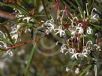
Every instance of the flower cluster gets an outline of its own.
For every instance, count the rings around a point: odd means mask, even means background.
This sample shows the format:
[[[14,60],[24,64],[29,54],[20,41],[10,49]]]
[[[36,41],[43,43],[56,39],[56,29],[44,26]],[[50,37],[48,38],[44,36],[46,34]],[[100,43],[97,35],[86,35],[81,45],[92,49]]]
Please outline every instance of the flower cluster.
[[[72,17],[70,18],[71,17],[67,17],[69,18],[69,22],[70,22],[68,26],[68,28],[64,28],[64,24],[63,22],[64,16],[67,14],[63,13],[67,10],[63,9],[65,10],[59,10],[58,13],[57,20],[58,22],[56,23],[53,18],[44,22],[43,27],[45,27],[45,32],[48,36],[50,32],[51,33],[55,35],[55,36],[59,36],[59,37],[64,39],[65,41],[66,42],[62,42],[62,45],[60,51],[61,53],[65,53],[66,56],[67,53],[71,54],[71,58],[75,58],[76,59],[84,57],[86,57],[90,54],[93,49],[93,47],[97,47],[98,49],[99,45],[96,43],[98,42],[94,42],[90,39],[87,39],[89,35],[90,36],[94,34],[93,30],[94,31],[89,23],[90,22],[94,20],[95,21],[97,21],[99,17],[98,14],[95,13],[94,10],[97,11],[94,7],[92,10],[90,15],[89,12],[87,8],[87,3],[86,5],[86,9],[81,16],[81,19],[80,19],[77,17],[71,14]],[[69,34],[71,35],[67,35],[67,31]],[[60,14],[61,12],[61,16]],[[97,46],[95,46],[96,44]]]

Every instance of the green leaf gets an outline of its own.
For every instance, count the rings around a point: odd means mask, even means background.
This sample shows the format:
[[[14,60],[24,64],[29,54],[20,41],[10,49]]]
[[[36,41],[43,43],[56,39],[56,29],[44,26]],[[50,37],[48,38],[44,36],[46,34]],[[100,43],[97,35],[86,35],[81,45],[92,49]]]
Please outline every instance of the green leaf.
[[[34,54],[35,50],[35,46],[33,45],[31,52],[28,59],[27,65],[24,71],[24,75],[27,76],[28,72],[28,70],[32,61]]]
[[[84,74],[86,74],[92,66],[93,65],[88,65],[80,74],[79,76],[84,76]]]
[[[80,0],[75,0],[75,1],[77,4],[79,8],[79,12],[81,16],[83,16],[83,12],[80,2]]]
[[[94,1],[95,0],[87,0],[88,2],[88,8],[89,12],[91,12],[93,7]]]
[[[92,23],[90,24],[96,28],[94,29],[101,30],[102,30],[102,25],[98,26],[100,25],[92,24]]]

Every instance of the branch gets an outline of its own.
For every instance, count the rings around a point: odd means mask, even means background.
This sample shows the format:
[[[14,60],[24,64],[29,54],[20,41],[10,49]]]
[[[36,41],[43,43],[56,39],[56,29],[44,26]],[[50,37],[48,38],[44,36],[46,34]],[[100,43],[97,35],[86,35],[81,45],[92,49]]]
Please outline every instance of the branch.
[[[8,12],[0,10],[0,17],[1,17],[12,20],[16,18],[15,15],[12,14]]]
[[[20,42],[15,44],[10,47],[9,46],[6,50],[12,49],[22,46],[26,44],[32,43],[34,41],[32,40],[27,40],[29,41]]]
[[[19,42],[6,48],[0,48],[0,50],[5,51],[9,51],[7,50],[18,48],[16,47],[21,47],[22,46],[33,42],[33,40],[26,40],[28,41]]]

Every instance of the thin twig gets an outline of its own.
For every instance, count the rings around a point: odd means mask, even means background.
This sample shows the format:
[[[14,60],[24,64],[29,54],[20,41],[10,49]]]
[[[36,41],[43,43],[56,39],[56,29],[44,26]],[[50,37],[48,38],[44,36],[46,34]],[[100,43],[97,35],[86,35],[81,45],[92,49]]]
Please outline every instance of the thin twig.
[[[26,40],[28,41],[19,42],[6,48],[0,48],[0,50],[6,51],[12,49],[16,49],[14,48],[21,47],[22,46],[33,42],[33,40]]]
[[[26,41],[17,43],[7,48],[6,50],[12,49],[23,46],[23,45],[27,44],[32,43],[33,40],[28,40]]]

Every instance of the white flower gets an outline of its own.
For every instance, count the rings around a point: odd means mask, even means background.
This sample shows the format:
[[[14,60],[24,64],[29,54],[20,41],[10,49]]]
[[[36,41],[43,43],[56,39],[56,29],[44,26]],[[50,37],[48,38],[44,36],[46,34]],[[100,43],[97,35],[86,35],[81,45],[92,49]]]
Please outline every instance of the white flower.
[[[97,20],[98,20],[99,16],[98,14],[94,14],[92,17],[92,19]]]
[[[17,14],[16,17],[19,18],[23,17],[25,16],[21,14]]]
[[[42,12],[44,8],[43,5],[40,5],[39,10],[38,10],[40,14],[41,10]]]
[[[66,72],[69,72],[70,70],[70,68],[66,67]]]
[[[89,15],[88,4],[87,2],[86,4],[86,13],[88,17]]]
[[[10,34],[13,34],[17,32],[21,26],[21,24],[17,24],[19,25],[14,25],[11,27],[11,31]]]
[[[61,48],[60,52],[63,53],[64,53],[65,50],[67,50],[66,44],[63,44],[61,47]]]
[[[51,30],[46,29],[45,32],[47,35],[52,32],[49,31]]]
[[[79,68],[76,68],[75,71],[76,74],[79,74],[80,70],[79,72]]]
[[[83,34],[84,30],[83,31],[82,24],[80,23],[76,26],[72,26],[68,28],[70,29],[68,29],[73,37],[74,36],[75,36],[76,33],[81,34]]]
[[[82,52],[80,56],[81,57],[87,57],[87,54],[91,51],[89,50],[85,47],[84,47]]]
[[[15,25],[17,26],[17,29],[18,31],[21,26],[21,24],[17,24],[19,25]]]
[[[87,57],[87,53],[80,53],[79,57]]]
[[[71,58],[74,59],[72,58],[78,59],[78,57],[87,57],[87,54],[89,53],[83,52],[81,53],[76,53],[72,54]]]
[[[75,53],[75,49],[74,48],[70,48],[68,49],[69,53],[74,54]]]
[[[43,24],[43,28],[44,27],[47,29],[44,31],[48,34],[53,31],[55,26],[54,21],[53,19],[47,21]]]
[[[72,31],[71,34],[71,35],[75,35],[76,33],[76,31]]]
[[[27,22],[28,24],[31,19],[31,17],[25,17],[24,16],[23,21],[26,20]]]
[[[97,21],[99,17],[100,16],[93,11],[97,11],[96,7],[95,9],[94,7],[91,12],[91,18],[92,20],[96,20]]]
[[[87,41],[86,45],[87,49],[90,48],[93,43],[90,39],[89,41]]]
[[[79,55],[77,55],[81,58],[82,57],[87,57],[87,53],[79,53]]]
[[[15,39],[15,43],[16,42],[18,38],[18,34],[14,34],[13,36],[12,34],[12,39]]]
[[[12,57],[13,56],[13,52],[10,50],[9,50],[5,53],[4,53],[3,57],[4,55],[4,57],[8,55]]]
[[[7,48],[7,44],[5,42],[1,41],[0,42],[0,47],[3,48]]]
[[[18,18],[24,17],[24,16],[21,11],[16,9],[17,8],[12,9],[16,11],[14,12],[17,13],[16,16]]]
[[[20,30],[21,24],[17,24],[19,25],[15,25],[10,28],[12,29],[10,33],[10,34],[13,40],[14,38],[16,43],[17,40],[19,35],[18,32],[19,28]]]
[[[92,34],[93,31],[90,26],[89,28],[88,26],[87,30],[87,34]]]
[[[9,55],[12,57],[13,56],[13,52],[10,50],[8,50],[7,53]]]
[[[58,33],[60,37],[61,37],[65,36],[65,32],[62,28],[62,26],[59,26],[58,29],[54,29],[54,31],[58,31],[54,34],[57,35]]]
[[[72,58],[78,59],[78,57],[79,53],[76,53],[72,54],[71,58],[74,59]]]
[[[76,31],[76,29],[74,25],[70,26],[69,26],[68,30],[70,31],[71,35],[75,35]]]
[[[44,24],[49,31],[51,32],[54,28],[54,23],[45,22],[45,24]]]
[[[99,45],[95,44],[94,43],[94,47],[96,47],[96,50],[101,51],[101,47]]]
[[[82,34],[84,31],[82,27],[82,24],[80,22],[77,27],[76,25],[76,31],[78,34]]]

